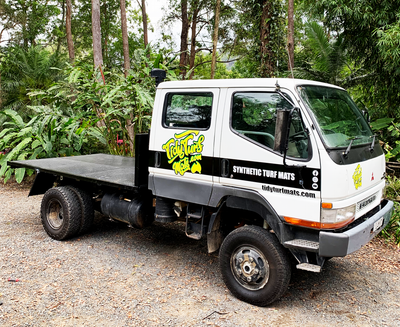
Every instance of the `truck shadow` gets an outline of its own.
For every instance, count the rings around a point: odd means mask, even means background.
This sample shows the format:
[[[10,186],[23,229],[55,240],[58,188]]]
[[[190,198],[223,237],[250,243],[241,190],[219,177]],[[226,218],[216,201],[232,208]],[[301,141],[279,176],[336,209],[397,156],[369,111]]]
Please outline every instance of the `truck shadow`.
[[[113,222],[100,215],[96,215],[96,223],[91,233],[81,238],[91,242],[107,242],[123,255],[127,257],[134,255],[137,262],[146,260],[153,266],[155,271],[162,273],[173,267],[178,275],[200,278],[203,283],[225,297],[227,292],[219,271],[218,252],[209,254],[207,250],[207,241],[205,237],[198,241],[189,238],[185,235],[184,224],[179,222],[163,224],[155,223],[141,230],[128,227],[125,223]],[[275,308],[285,308],[289,307],[298,308],[312,307],[319,308],[323,306],[333,306],[340,311],[346,312],[348,304],[361,303],[356,299],[362,294],[367,296],[362,302],[372,301],[368,298],[369,292],[380,292],[379,284],[375,284],[376,273],[354,260],[350,257],[343,258],[334,258],[326,262],[321,273],[315,273],[299,270],[293,266],[291,280],[288,290],[280,300],[271,305]],[[230,300],[239,301],[230,295]]]
[[[151,225],[142,229],[138,229],[133,227],[129,227],[126,223],[108,219],[107,217],[100,214],[96,214],[95,223],[90,234],[90,237],[98,237],[96,236],[107,237],[109,233],[111,238],[117,233],[119,236],[124,235],[128,237],[142,240],[146,240],[154,244],[158,244],[162,246],[176,246],[180,248],[184,246],[196,244],[201,246],[206,246],[206,240],[204,237],[202,240],[198,241],[188,238],[185,234],[185,225],[183,222],[163,223],[164,224],[155,222]]]

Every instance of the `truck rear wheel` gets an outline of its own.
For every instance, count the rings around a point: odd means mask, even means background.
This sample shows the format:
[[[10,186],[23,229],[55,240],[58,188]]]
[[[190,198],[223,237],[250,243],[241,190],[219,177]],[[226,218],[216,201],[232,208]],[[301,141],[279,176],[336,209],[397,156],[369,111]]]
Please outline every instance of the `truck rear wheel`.
[[[81,222],[81,207],[78,198],[75,193],[66,187],[56,187],[48,190],[44,195],[41,205],[41,218],[43,226],[48,235],[54,239],[59,240],[63,240],[75,236],[79,230]]]
[[[220,267],[223,279],[226,285],[235,297],[248,303],[260,306],[267,306],[281,297],[287,289],[290,280],[291,272],[290,260],[276,237],[260,227],[256,226],[244,226],[233,231],[226,237],[221,246],[219,258],[220,262]]]
[[[71,186],[67,186],[67,188],[74,192],[77,197],[78,197],[81,209],[81,221],[79,229],[78,234],[83,234],[87,232],[91,227],[93,223],[94,219],[94,210],[93,206],[92,199],[88,193],[78,188]]]

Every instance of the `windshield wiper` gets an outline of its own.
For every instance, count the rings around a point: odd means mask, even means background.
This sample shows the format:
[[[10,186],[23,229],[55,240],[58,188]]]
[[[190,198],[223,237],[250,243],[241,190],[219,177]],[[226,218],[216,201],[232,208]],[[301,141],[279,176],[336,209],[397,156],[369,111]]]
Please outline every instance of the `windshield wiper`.
[[[346,151],[342,153],[345,159],[346,157],[346,160],[351,149],[352,144],[354,140],[360,139],[360,137],[355,137],[350,139],[350,143],[346,150],[344,150]]]
[[[373,137],[373,139],[370,147],[369,150],[371,153],[374,151],[375,141],[376,135],[371,136]]]

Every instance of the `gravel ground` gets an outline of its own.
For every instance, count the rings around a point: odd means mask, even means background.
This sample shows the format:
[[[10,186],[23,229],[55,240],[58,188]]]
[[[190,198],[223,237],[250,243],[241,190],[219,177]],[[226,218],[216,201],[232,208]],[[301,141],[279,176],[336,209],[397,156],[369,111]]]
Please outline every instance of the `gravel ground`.
[[[325,326],[329,325],[352,326],[400,326],[400,249],[379,240],[371,243],[356,253],[345,258],[335,258],[326,263],[322,272],[318,274],[297,270],[293,272],[290,287],[282,299],[265,308],[256,307],[240,301],[232,296],[222,282],[216,254],[208,254],[205,240],[197,241],[187,238],[179,224],[155,224],[143,230],[130,229],[125,225],[109,221],[100,215],[96,216],[95,225],[88,235],[62,242],[50,239],[42,228],[39,213],[41,196],[27,197],[29,185],[0,185],[0,326],[215,326]]]

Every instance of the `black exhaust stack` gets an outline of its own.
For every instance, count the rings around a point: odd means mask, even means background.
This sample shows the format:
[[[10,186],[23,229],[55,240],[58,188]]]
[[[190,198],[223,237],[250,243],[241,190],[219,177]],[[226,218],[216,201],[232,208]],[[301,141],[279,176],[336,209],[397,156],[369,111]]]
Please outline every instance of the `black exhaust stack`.
[[[156,83],[156,87],[165,80],[166,76],[166,71],[162,69],[158,69],[154,68],[151,72],[151,77],[155,78]]]

